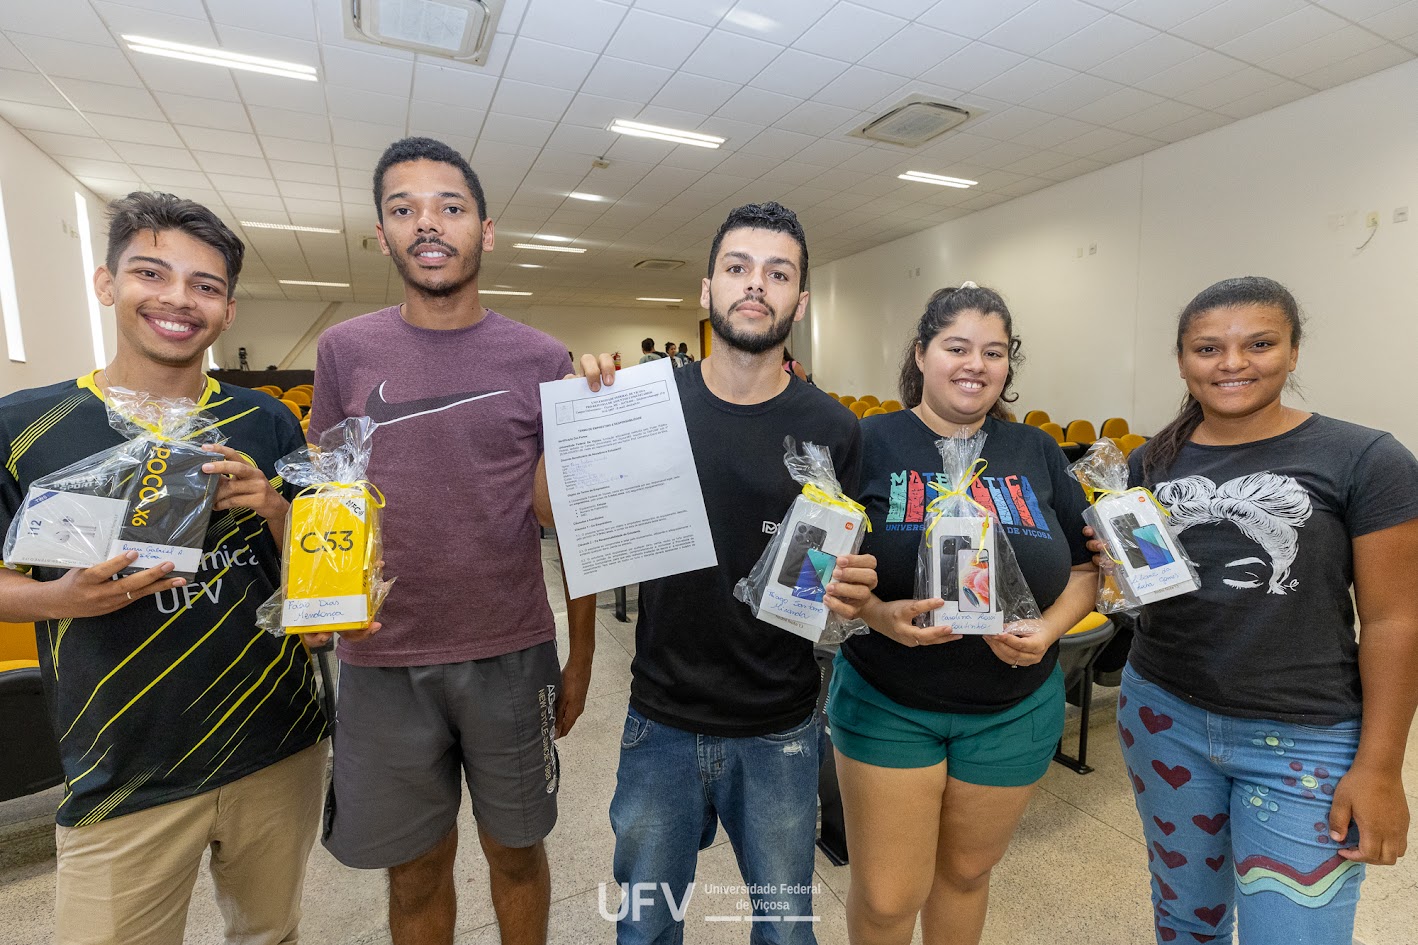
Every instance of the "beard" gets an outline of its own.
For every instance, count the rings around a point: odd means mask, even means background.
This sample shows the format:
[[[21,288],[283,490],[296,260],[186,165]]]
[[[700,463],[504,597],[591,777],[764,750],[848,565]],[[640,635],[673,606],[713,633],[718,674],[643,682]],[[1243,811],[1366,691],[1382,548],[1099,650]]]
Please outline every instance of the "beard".
[[[709,311],[711,326],[716,334],[730,347],[748,354],[760,354],[783,346],[792,331],[793,320],[790,313],[780,321],[776,312],[771,305],[762,300],[753,300],[768,310],[770,318],[767,330],[759,333],[740,330],[730,323],[729,316],[738,302],[731,306],[727,314],[719,311],[711,296]]]
[[[391,253],[391,258],[405,285],[427,298],[442,298],[454,295],[476,280],[480,272],[482,250],[481,241],[475,243],[470,254],[466,257],[448,244],[436,238],[417,239],[404,253]],[[449,254],[452,261],[464,260],[464,264],[458,271],[433,274],[423,273],[415,268],[414,256],[421,246],[436,246]],[[422,280],[431,276],[442,281],[431,284]]]

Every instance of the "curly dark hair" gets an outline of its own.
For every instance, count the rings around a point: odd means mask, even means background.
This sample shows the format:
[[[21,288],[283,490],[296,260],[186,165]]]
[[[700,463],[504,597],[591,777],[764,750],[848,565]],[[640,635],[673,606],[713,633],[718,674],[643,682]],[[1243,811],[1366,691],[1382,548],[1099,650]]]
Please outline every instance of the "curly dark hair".
[[[428,137],[409,137],[393,142],[383,153],[374,171],[373,178],[373,191],[377,216],[382,223],[383,180],[387,170],[392,166],[418,160],[427,160],[451,165],[460,171],[466,182],[477,207],[479,219],[485,221],[487,217],[486,199],[479,178],[461,154],[443,142]]]
[[[707,276],[712,278],[717,257],[724,236],[732,230],[745,228],[766,230],[788,234],[799,244],[801,254],[800,277],[800,291],[806,288],[809,262],[805,234],[796,214],[791,210],[774,201],[764,203],[743,205],[732,210],[717,232],[712,242],[707,271]]]
[[[225,260],[228,298],[233,298],[244,257],[244,243],[213,211],[194,201],[166,193],[139,191],[113,201],[108,205],[108,248],[104,264],[111,273],[116,273],[123,251],[139,232],[178,230],[216,250]]]

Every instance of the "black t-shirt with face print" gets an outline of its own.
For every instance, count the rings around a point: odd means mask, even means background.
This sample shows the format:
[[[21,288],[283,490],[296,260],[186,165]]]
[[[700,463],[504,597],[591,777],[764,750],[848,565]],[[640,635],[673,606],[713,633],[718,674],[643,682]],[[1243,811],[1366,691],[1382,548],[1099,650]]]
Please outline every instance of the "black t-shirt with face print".
[[[1144,607],[1130,658],[1139,675],[1203,708],[1225,715],[1328,726],[1360,716],[1362,708],[1354,609],[1350,591],[1353,580],[1352,539],[1418,518],[1418,459],[1389,434],[1315,414],[1294,429],[1272,438],[1236,446],[1185,445],[1173,466],[1153,487],[1200,573],[1201,589]],[[1141,485],[1145,445],[1130,456],[1132,485]]]

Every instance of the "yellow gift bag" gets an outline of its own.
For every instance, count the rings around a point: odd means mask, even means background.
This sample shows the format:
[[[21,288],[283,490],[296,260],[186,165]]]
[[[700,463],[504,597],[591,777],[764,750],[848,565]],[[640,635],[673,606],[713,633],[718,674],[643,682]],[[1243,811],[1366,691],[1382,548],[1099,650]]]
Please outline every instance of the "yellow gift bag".
[[[306,487],[293,499],[285,534],[282,589],[262,607],[257,621],[268,631],[279,634],[317,633],[368,628],[393,582],[382,579],[380,512],[385,500],[377,488],[363,477],[368,465],[374,424],[367,418],[350,418],[321,437],[321,447],[307,446],[278,461],[277,469],[286,482]]]

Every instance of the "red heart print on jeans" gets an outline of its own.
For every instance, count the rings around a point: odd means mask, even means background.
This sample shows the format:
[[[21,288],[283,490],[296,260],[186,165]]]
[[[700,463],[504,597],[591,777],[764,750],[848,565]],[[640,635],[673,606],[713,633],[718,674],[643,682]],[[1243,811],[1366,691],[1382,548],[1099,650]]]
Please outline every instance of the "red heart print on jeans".
[[[1139,776],[1134,773],[1130,767],[1127,769],[1136,794],[1142,794],[1145,790],[1145,784]]]
[[[1198,943],[1205,943],[1214,941],[1217,937],[1213,935],[1205,935],[1193,932],[1191,935]]]
[[[1171,822],[1164,821],[1154,815],[1153,819],[1159,829],[1163,832],[1164,836],[1170,836],[1176,829],[1176,824]]]
[[[1165,901],[1174,901],[1178,899],[1178,894],[1163,880],[1157,874],[1153,873],[1151,875],[1158,885],[1161,898]]]
[[[1224,865],[1226,860],[1225,855],[1214,857],[1207,857],[1205,861],[1208,866],[1215,872],[1219,872]]]
[[[1218,926],[1226,912],[1227,908],[1225,902],[1208,908],[1204,907],[1195,909],[1194,914],[1203,921],[1214,928]]]
[[[1158,937],[1165,942],[1176,940],[1177,934],[1175,930],[1159,925],[1157,927]]]
[[[1188,861],[1185,855],[1178,851],[1169,851],[1162,847],[1159,842],[1154,841],[1153,845],[1159,857],[1169,869],[1177,869],[1187,864]]]
[[[1118,726],[1121,739],[1126,747],[1130,748],[1134,746],[1135,739],[1132,733],[1119,722]]]
[[[1118,704],[1120,708],[1127,706],[1128,700],[1126,694],[1119,694]]]
[[[1192,817],[1192,822],[1200,829],[1210,835],[1216,836],[1229,820],[1229,815],[1224,813],[1213,816],[1208,816],[1199,814]]]
[[[1154,770],[1175,790],[1181,787],[1191,780],[1192,775],[1190,771],[1183,766],[1169,767],[1159,760],[1154,759],[1151,763]]]
[[[1142,706],[1138,712],[1140,719],[1150,734],[1155,734],[1168,729],[1173,725],[1173,720],[1170,716],[1155,712],[1150,707]]]

